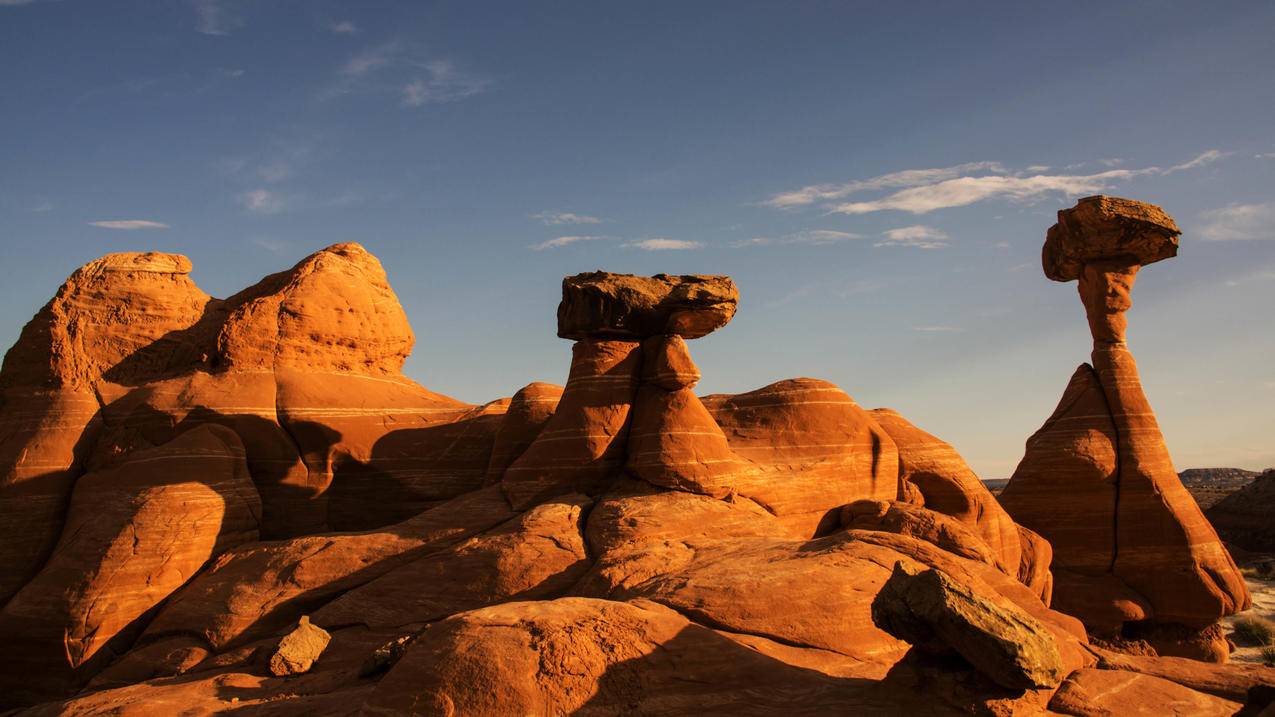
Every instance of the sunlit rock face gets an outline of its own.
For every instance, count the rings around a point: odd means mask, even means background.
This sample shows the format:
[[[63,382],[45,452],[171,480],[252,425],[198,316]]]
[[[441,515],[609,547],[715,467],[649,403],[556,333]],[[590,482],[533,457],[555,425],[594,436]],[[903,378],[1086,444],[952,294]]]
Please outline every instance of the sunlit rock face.
[[[1093,338],[1092,363],[1079,366],[1053,416],[1028,440],[1026,455],[1000,498],[1014,519],[1043,536],[1052,544],[1055,569],[1054,607],[1079,617],[1102,635],[1140,638],[1162,653],[1222,661],[1229,650],[1218,629],[1210,627],[1220,618],[1248,608],[1251,598],[1233,559],[1178,478],[1125,339],[1132,287],[1141,266],[1177,255],[1179,229],[1160,207],[1130,200],[1100,196],[1083,199],[1073,208],[1059,212],[1059,222],[1049,230],[1043,252],[1045,274],[1056,281],[1076,280]]]
[[[1021,525],[996,501],[954,448],[888,409],[865,410],[837,385],[799,377],[738,394],[698,395],[693,340],[726,327],[741,303],[729,277],[590,273],[565,278],[557,333],[573,342],[564,386],[534,382],[504,398],[473,406],[426,390],[400,373],[415,337],[378,261],[357,244],[323,250],[227,299],[210,298],[193,284],[185,257],[155,254],[110,255],[77,271],[25,330],[0,371],[0,588],[0,635],[10,647],[0,659],[0,705],[36,715],[222,713],[287,715],[508,714],[1036,714],[1069,706],[1118,713],[1126,704],[1099,689],[1113,680],[1139,690],[1139,705],[1167,713],[1179,702],[1213,708],[1268,680],[1261,674],[1096,652],[1081,621],[1051,607],[1053,551],[1061,549],[1070,582],[1059,575],[1058,601],[1075,605],[1079,578],[1091,579],[1105,606],[1168,615],[1135,587],[1147,553],[1123,552],[1121,510],[1155,516],[1155,490],[1113,495],[1112,476],[1123,478],[1136,397],[1108,394],[1108,374],[1132,371],[1114,354],[1078,373],[1059,413],[1084,427],[1034,441],[1039,480],[1019,480],[1014,492],[1055,490],[1045,477],[1070,469],[1092,484],[1075,492],[1076,507],[1110,500],[1110,526],[1092,563],[1078,562],[1065,521]],[[1104,311],[1119,312],[1133,275],[1122,265],[1084,279]],[[1158,540],[1167,561],[1199,561],[1199,544]],[[1185,590],[1179,622],[1204,611]],[[1155,522],[1134,525],[1154,539]],[[1172,684],[1172,700],[1150,688]]]

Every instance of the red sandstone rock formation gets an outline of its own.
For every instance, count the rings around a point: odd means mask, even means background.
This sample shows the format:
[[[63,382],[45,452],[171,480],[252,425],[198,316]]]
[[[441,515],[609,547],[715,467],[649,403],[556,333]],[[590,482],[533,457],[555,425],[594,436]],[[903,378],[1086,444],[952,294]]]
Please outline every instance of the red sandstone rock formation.
[[[1131,622],[1176,625],[1202,631],[1219,618],[1246,608],[1250,599],[1237,567],[1175,472],[1125,339],[1130,294],[1139,266],[1176,255],[1178,229],[1169,216],[1155,206],[1118,198],[1094,197],[1081,200],[1074,209],[1059,211],[1059,221],[1048,233],[1043,255],[1046,276],[1061,281],[1077,279],[1094,341],[1092,364],[1078,368],[1053,416],[1028,442],[1026,455],[1000,498],[1013,517],[1051,542],[1056,568],[1055,604],[1101,632],[1115,632]],[[1226,648],[1222,639],[1184,640],[1142,625],[1146,638],[1164,653],[1225,660]]]
[[[951,447],[886,410],[865,411],[835,385],[798,378],[744,394],[697,397],[699,374],[685,342],[727,324],[739,299],[727,277],[637,277],[596,273],[566,279],[558,333],[577,340],[566,387],[532,383],[509,399],[474,407],[431,393],[398,372],[413,338],[378,262],[358,246],[339,244],[226,300],[210,299],[189,282],[185,259],[158,255],[111,256],[78,272],[25,332],[0,373],[1,528],[15,540],[0,543],[0,586],[18,594],[0,609],[0,635],[11,648],[0,658],[0,707],[50,699],[23,714],[582,714],[959,714],[1118,713],[1136,700],[1166,714],[1177,704],[1212,710],[1275,681],[1265,672],[1184,667],[1168,658],[1121,659],[1088,646],[1081,622],[1048,607],[1051,547],[1044,537],[1011,521]],[[901,588],[895,566],[925,583]]]

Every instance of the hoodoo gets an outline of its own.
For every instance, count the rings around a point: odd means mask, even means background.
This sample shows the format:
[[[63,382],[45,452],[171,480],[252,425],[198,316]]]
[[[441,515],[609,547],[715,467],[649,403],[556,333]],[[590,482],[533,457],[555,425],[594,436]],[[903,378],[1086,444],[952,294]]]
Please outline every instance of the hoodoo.
[[[25,330],[0,371],[0,642],[0,706],[28,716],[105,714],[382,715],[627,714],[1125,714],[1134,693],[1140,708],[1164,715],[1183,705],[1222,715],[1275,683],[1269,671],[1113,653],[1090,643],[1082,621],[1051,607],[1051,544],[1061,557],[1056,603],[1098,628],[1151,618],[1195,633],[1246,599],[1229,581],[1235,568],[1163,477],[1170,468],[1123,345],[1120,318],[1134,264],[1167,254],[1168,218],[1108,202],[1072,212],[1055,246],[1060,276],[1078,276],[1096,328],[1095,367],[1082,367],[1059,412],[1078,429],[1041,429],[1011,491],[1019,522],[1001,507],[953,447],[887,409],[865,410],[837,385],[811,378],[790,378],[746,393],[700,396],[690,342],[728,325],[740,302],[730,277],[590,273],[565,278],[557,334],[574,341],[566,385],[532,382],[508,398],[473,406],[430,392],[400,373],[415,338],[378,261],[357,244],[332,246],[226,300],[210,298],[191,283],[185,257],[150,254],[108,256],[77,271]],[[1082,238],[1112,225],[1097,256]],[[1157,569],[1172,576],[1165,591],[1147,583]],[[1085,534],[1086,514],[1106,521],[1097,533]],[[1135,257],[1110,264],[1116,249]]]
[[[1053,415],[1028,441],[1026,454],[999,499],[1014,519],[1046,538],[1054,549],[1054,607],[1081,618],[1097,637],[1142,640],[1161,653],[1224,661],[1229,648],[1215,624],[1219,618],[1247,608],[1251,600],[1237,566],[1176,474],[1125,339],[1131,290],[1140,267],[1177,255],[1179,229],[1160,207],[1126,199],[1095,195],[1058,214],[1058,223],[1049,229],[1042,254],[1045,275],[1056,281],[1077,281],[1093,339],[1092,363],[1078,367]]]

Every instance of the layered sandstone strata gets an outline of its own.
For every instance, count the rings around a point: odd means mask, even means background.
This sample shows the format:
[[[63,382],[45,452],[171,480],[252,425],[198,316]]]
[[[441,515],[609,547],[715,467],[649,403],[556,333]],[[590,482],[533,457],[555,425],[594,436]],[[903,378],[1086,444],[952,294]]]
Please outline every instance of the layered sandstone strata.
[[[1091,363],[1077,368],[1054,415],[1028,441],[1026,455],[1000,498],[1014,519],[1045,537],[1053,547],[1055,569],[1055,606],[1079,617],[1104,635],[1143,638],[1161,652],[1223,661],[1228,650],[1218,631],[1207,629],[1220,618],[1247,608],[1251,600],[1239,571],[1202,512],[1178,479],[1125,339],[1131,291],[1140,266],[1176,255],[1179,231],[1171,218],[1156,206],[1118,198],[1090,197],[1059,213],[1059,222],[1049,230],[1042,256],[1047,277],[1060,281],[1077,279],[1094,341]],[[1173,625],[1200,632],[1198,638],[1185,637]]]

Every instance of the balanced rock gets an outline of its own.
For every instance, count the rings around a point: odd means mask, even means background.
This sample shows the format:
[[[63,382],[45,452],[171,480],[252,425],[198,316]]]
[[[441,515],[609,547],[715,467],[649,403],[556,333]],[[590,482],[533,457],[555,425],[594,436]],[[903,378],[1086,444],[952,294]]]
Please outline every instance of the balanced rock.
[[[1125,340],[1126,313],[1132,304],[1130,294],[1139,266],[1176,255],[1178,231],[1171,218],[1152,205],[1106,197],[1092,197],[1059,214],[1059,222],[1049,232],[1044,251],[1046,276],[1060,281],[1079,278],[1079,291],[1093,336],[1092,364],[1079,367],[1053,416],[1028,442],[1028,450],[1001,498],[1013,518],[1051,542],[1058,569],[1054,592],[1059,605],[1103,631],[1116,632],[1124,625],[1145,622],[1203,631],[1220,618],[1247,608],[1251,598],[1233,560],[1177,476]],[[1181,645],[1215,643],[1202,633],[1180,639]],[[1214,658],[1225,651],[1206,647],[1195,651],[1203,659]]]
[[[308,616],[302,616],[296,628],[283,637],[269,660],[270,673],[276,676],[288,676],[308,672],[327,647],[332,637],[326,630],[310,623]]]
[[[954,650],[997,684],[1010,689],[1056,688],[1066,675],[1055,639],[1042,624],[1023,611],[986,600],[939,571],[909,569],[900,561],[873,603],[873,618],[884,630],[915,644],[937,641]]]
[[[601,272],[591,272],[568,277],[563,280],[563,298],[558,308],[558,334],[560,338],[577,339],[640,340],[661,334],[674,334],[690,339],[701,337],[725,325],[734,315],[738,302],[738,289],[728,276],[672,276],[663,274],[647,277]]]
[[[1048,230],[1046,241],[1042,250],[1042,261],[1046,277],[1056,281],[1070,281],[1080,278],[1084,265],[1103,259],[1127,258],[1129,264],[1145,265],[1176,256],[1181,232],[1173,219],[1158,206],[1133,200],[1099,195],[1080,199],[1075,207],[1058,211],[1058,222]]]

